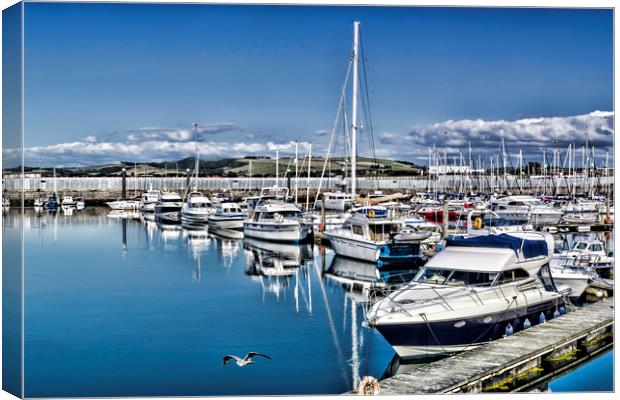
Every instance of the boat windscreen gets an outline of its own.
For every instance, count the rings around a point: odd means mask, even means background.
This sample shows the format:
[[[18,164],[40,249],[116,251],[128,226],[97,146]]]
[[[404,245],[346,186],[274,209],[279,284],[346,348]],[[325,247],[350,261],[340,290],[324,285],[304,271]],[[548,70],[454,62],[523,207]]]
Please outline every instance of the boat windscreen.
[[[427,283],[451,286],[490,286],[494,281],[498,274],[497,272],[474,271],[456,270],[433,268],[422,268],[416,276],[414,280],[420,283]]]

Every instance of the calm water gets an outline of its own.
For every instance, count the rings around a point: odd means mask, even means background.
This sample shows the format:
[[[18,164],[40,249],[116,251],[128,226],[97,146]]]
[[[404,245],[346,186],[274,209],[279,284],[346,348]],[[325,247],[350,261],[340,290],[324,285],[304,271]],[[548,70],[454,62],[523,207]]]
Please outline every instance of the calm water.
[[[324,259],[328,270],[333,257],[309,246],[279,245],[224,238],[201,231],[191,231],[179,228],[161,229],[154,222],[108,218],[108,210],[91,208],[71,215],[28,214],[25,222],[25,378],[26,396],[87,396],[341,393],[353,388],[361,375],[381,376],[395,353],[376,331],[362,327],[363,313],[360,294],[347,289],[332,275],[322,272]],[[220,364],[225,354],[243,355],[249,351],[262,352],[271,356],[272,360],[258,358],[255,365],[243,368]],[[347,265],[335,265],[346,273]]]
[[[334,257],[331,251],[310,245],[277,245],[253,240],[224,237],[203,231],[161,226],[146,220],[112,218],[105,208],[88,208],[72,215],[27,212],[25,221],[25,395],[29,397],[98,396],[288,394],[338,394],[353,389],[364,375],[381,377],[389,368],[395,353],[378,332],[362,326],[364,297],[358,284],[351,288],[349,277],[355,272],[357,281],[375,280],[374,268]],[[271,355],[272,360],[257,358],[255,365],[240,369],[234,365],[221,366],[221,359],[225,354],[243,355],[249,351],[256,351]],[[5,228],[21,223],[12,209],[6,217]],[[577,390],[554,382],[553,391]],[[603,361],[603,368],[612,369],[612,361]]]

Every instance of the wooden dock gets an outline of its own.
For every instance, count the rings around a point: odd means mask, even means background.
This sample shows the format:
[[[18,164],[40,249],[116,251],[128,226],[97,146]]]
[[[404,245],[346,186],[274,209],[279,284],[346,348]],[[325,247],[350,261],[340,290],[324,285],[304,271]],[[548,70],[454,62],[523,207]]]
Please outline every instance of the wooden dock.
[[[385,395],[456,393],[471,393],[528,390],[556,375],[568,370],[613,346],[613,326],[614,310],[613,297],[587,306],[497,341],[460,354],[427,364],[421,364],[417,369],[380,381],[380,394]]]

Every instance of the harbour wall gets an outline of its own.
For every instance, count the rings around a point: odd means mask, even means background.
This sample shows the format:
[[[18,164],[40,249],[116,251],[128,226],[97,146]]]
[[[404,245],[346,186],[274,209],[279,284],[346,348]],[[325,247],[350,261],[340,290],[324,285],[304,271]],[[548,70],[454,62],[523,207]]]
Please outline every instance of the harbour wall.
[[[585,191],[604,192],[613,191],[613,177],[568,178],[532,177],[525,179],[504,179],[498,176],[486,176],[480,177],[442,176],[430,178],[418,176],[405,176],[401,177],[361,177],[356,180],[359,192],[383,191],[387,193],[400,191],[408,193],[425,191],[429,190],[434,191],[463,192],[474,191],[491,192],[496,189],[527,193],[531,192],[564,193],[574,190],[578,193]],[[122,177],[61,177],[53,178],[27,177],[20,179],[14,175],[3,179],[3,188],[6,196],[10,199],[18,199],[23,190],[25,200],[34,199],[42,193],[56,192],[61,195],[83,196],[90,199],[108,200],[120,198],[122,191]],[[196,180],[192,179],[190,185],[202,191],[211,192],[226,190],[237,192],[254,192],[266,187],[277,185],[290,187],[292,196],[295,186],[295,179],[270,177],[266,178],[253,178],[203,177]],[[126,196],[131,197],[151,188],[173,190],[182,192],[186,190],[188,181],[185,177],[126,177]],[[297,183],[301,194],[308,188],[315,193],[320,186],[322,191],[342,189],[344,181],[334,178],[314,178],[299,178]]]

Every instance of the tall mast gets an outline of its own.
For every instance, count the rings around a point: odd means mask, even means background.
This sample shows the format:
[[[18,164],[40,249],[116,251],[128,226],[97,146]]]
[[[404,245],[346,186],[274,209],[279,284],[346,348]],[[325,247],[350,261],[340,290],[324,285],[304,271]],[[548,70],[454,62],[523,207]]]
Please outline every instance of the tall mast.
[[[310,191],[311,166],[312,158],[312,144],[311,140],[308,144],[308,170],[307,181],[306,202],[306,211],[310,210],[309,209]]]
[[[279,149],[276,149],[276,162],[275,183],[275,187],[278,187],[279,185]]]
[[[295,168],[295,186],[294,203],[297,204],[298,202],[298,142],[296,139],[295,144],[295,162],[294,160]]]
[[[352,202],[355,203],[356,195],[356,167],[357,145],[357,132],[358,128],[357,119],[358,84],[358,73],[359,75],[358,66],[359,61],[358,58],[359,36],[359,21],[354,21],[354,32],[353,55],[353,71],[352,102],[352,127],[351,150],[351,186]]]
[[[194,122],[193,126],[194,130],[195,150],[195,184],[194,188],[196,191],[198,187],[199,165],[199,152],[198,145],[197,130],[198,124]]]

